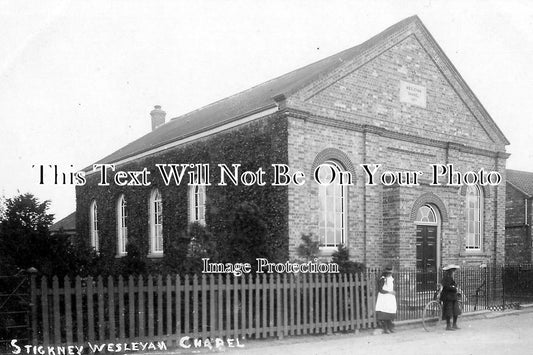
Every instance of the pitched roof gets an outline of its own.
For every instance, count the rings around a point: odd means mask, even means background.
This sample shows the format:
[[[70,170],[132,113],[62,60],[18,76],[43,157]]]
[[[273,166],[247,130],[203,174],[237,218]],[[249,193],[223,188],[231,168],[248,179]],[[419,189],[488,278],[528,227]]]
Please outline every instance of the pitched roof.
[[[266,82],[171,120],[149,133],[100,160],[96,163],[113,163],[175,141],[227,123],[260,110],[276,107],[276,103],[273,98],[279,95],[288,96],[317,79],[329,73],[341,65],[374,45],[384,38],[414,21],[420,22],[417,16],[412,16],[401,21],[361,44]]]
[[[277,107],[275,98],[281,95],[288,97],[316,80],[324,77],[347,62],[356,58],[385,39],[401,30],[412,23],[417,24],[435,45],[444,61],[452,68],[453,74],[468,93],[478,105],[482,112],[488,119],[489,126],[494,130],[496,134],[505,144],[509,144],[507,140],[457,71],[427,30],[417,15],[407,18],[395,24],[361,44],[256,86],[173,119],[100,160],[96,163],[115,163],[165,145],[209,130],[261,111]]]
[[[71,231],[75,230],[76,226],[76,212],[72,212],[72,213],[60,220],[54,223],[49,229],[52,232],[58,232],[61,228],[65,231]]]
[[[528,172],[515,170],[507,169],[506,173],[507,175],[507,182],[508,182],[523,193],[531,197],[533,196],[533,172]]]

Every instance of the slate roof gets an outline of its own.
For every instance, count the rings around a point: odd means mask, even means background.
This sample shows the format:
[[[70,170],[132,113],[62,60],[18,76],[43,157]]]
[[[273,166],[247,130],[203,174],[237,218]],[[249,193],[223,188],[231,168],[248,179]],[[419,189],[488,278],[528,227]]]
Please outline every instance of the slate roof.
[[[275,97],[282,95],[288,97],[316,80],[324,77],[348,61],[352,60],[377,44],[382,40],[399,31],[409,24],[414,23],[418,24],[428,35],[439,49],[461,83],[479,105],[480,109],[489,119],[489,123],[499,137],[508,144],[507,140],[465,82],[434,40],[417,15],[407,18],[395,24],[361,44],[256,86],[183,115],[172,119],[151,132],[130,143],[102,159],[96,163],[115,163],[122,160],[217,127],[263,110],[276,107]]]
[[[52,232],[59,232],[61,228],[65,231],[74,231],[76,228],[76,212],[72,212],[72,213],[60,220],[54,223],[49,229]]]
[[[533,197],[533,172],[528,172],[508,169],[506,170],[507,178],[507,182],[511,183],[514,187],[518,188],[521,192],[525,193],[529,197]]]
[[[141,153],[189,136],[217,127],[254,112],[277,106],[273,98],[281,94],[287,97],[317,79],[326,75],[341,65],[374,45],[384,38],[414,21],[420,22],[417,16],[412,16],[401,21],[361,44],[261,84],[171,120],[149,133],[100,160],[96,163],[112,163]]]

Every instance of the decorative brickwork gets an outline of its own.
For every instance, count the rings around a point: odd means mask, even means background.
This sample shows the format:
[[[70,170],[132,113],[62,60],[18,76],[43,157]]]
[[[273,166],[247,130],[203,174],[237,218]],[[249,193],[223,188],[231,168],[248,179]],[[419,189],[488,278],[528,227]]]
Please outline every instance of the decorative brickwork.
[[[355,168],[350,159],[345,153],[338,149],[334,148],[326,148],[317,155],[312,165],[311,171],[314,172],[319,165],[328,160],[335,160],[339,162],[343,166],[345,170],[350,172],[354,176],[356,175]]]
[[[133,160],[125,168],[176,162],[243,164],[246,169],[268,168],[271,163],[287,163],[292,172],[299,170],[305,174],[306,182],[300,186],[207,187],[206,223],[215,235],[227,233],[229,215],[239,201],[254,201],[264,212],[271,235],[271,247],[278,251],[279,258],[295,258],[302,233],[312,233],[318,236],[320,214],[319,187],[312,179],[315,168],[327,159],[337,160],[353,175],[353,184],[346,189],[346,219],[344,227],[347,247],[352,259],[372,267],[388,264],[410,267],[416,266],[417,227],[414,221],[418,208],[425,204],[435,205],[439,212],[437,247],[438,266],[451,262],[474,266],[483,263],[503,263],[505,256],[505,187],[506,139],[417,17],[405,20],[359,46],[263,84],[199,111],[198,118],[210,124],[201,131],[243,118],[245,123],[158,153]],[[94,178],[89,178],[89,185],[77,189],[78,229],[82,238],[88,239],[88,207],[93,198],[98,201],[103,250],[113,250],[115,241],[114,202],[121,192],[135,208],[136,218],[131,231],[132,238],[140,240],[144,252],[148,233],[147,202],[150,189],[105,188],[94,191]],[[455,170],[462,172],[485,170],[498,172],[503,178],[501,185],[484,187],[481,246],[474,251],[466,249],[466,209],[464,189],[442,183],[437,186],[431,186],[432,164],[453,164]],[[187,228],[187,190],[155,183],[163,195],[164,238],[170,238]],[[421,172],[418,183],[413,186],[398,184],[386,186],[380,183],[369,185],[361,164],[379,164],[377,175],[385,171],[397,173]],[[279,112],[269,117],[248,117],[240,111],[238,118],[224,116],[241,104],[255,114],[266,107]],[[409,101],[404,90],[412,90],[413,101]],[[226,107],[220,112],[212,112],[217,107]],[[217,115],[224,119],[215,123]]]
[[[440,213],[443,222],[448,222],[448,215],[447,210],[443,202],[438,196],[433,193],[426,193],[422,195],[415,201],[411,210],[410,219],[413,221],[415,221],[418,209],[424,205],[431,204],[437,207]]]

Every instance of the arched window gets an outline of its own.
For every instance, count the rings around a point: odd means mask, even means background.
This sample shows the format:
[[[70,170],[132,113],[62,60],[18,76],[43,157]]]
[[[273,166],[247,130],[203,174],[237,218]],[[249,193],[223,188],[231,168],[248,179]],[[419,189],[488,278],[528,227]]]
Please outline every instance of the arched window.
[[[467,250],[481,250],[482,240],[482,212],[483,208],[482,201],[482,192],[478,185],[468,185],[466,191],[466,242],[465,246]]]
[[[205,209],[206,191],[205,186],[201,185],[191,185],[189,191],[189,222],[197,222],[202,225],[205,225]]]
[[[117,251],[118,255],[126,255],[126,248],[128,239],[127,220],[127,204],[124,195],[121,195],[117,202]]]
[[[97,205],[96,200],[93,200],[90,206],[90,212],[89,210],[90,218],[90,226],[91,246],[97,251],[99,251],[99,247],[98,226],[98,220]]]
[[[434,210],[430,207],[426,205],[422,206],[418,209],[416,218],[415,222],[418,224],[436,224],[437,222],[437,218]]]
[[[149,210],[150,216],[150,254],[163,254],[163,225],[162,202],[160,191],[156,189],[152,191],[150,199],[150,206]]]
[[[319,227],[320,247],[329,248],[337,248],[340,244],[345,244],[346,234],[346,221],[347,191],[346,186],[340,184],[340,180],[341,172],[345,170],[336,162],[332,161],[327,161],[319,165],[318,177],[321,182],[328,182],[333,181],[329,184],[319,184]]]

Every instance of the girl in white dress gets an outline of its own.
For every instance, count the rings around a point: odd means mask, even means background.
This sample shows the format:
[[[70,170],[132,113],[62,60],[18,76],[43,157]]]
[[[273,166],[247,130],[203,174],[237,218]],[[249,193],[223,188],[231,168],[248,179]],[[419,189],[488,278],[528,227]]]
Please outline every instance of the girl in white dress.
[[[396,315],[397,307],[394,286],[394,280],[392,276],[392,268],[387,267],[384,271],[379,281],[379,291],[376,304],[376,313],[377,319],[381,324],[384,333],[386,334],[394,332],[392,322]]]

